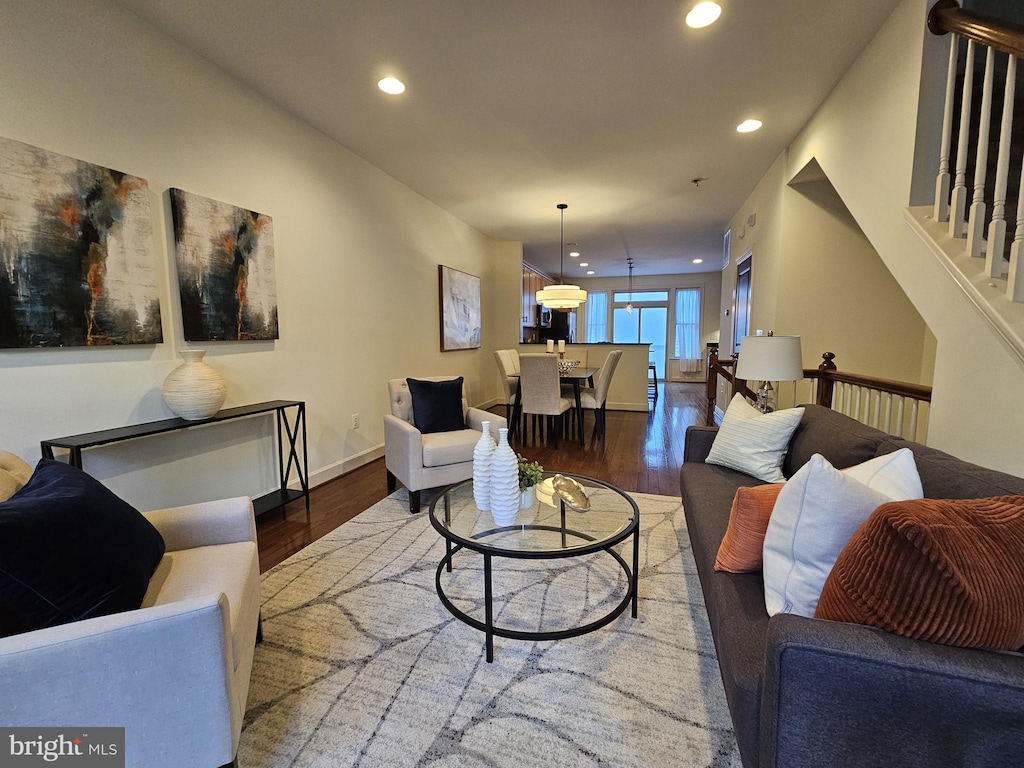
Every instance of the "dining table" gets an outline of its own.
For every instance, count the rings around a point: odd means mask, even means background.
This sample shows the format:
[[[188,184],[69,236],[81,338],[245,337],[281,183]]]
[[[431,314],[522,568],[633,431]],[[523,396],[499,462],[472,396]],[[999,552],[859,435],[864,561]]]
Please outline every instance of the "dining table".
[[[576,410],[579,441],[581,446],[585,445],[584,432],[584,416],[581,401],[581,390],[583,382],[587,382],[592,388],[594,384],[594,377],[600,368],[589,368],[577,367],[565,372],[559,372],[559,380],[572,384]],[[522,414],[522,400],[521,385],[517,385],[512,414],[512,422],[509,428],[509,435],[510,439],[516,434]],[[519,373],[509,374],[519,379]]]

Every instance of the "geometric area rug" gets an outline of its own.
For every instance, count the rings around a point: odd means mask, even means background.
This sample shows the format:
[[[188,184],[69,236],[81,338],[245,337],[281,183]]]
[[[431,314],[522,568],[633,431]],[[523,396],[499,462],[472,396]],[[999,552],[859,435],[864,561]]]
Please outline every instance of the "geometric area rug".
[[[598,631],[574,638],[536,642],[495,637],[495,662],[485,662],[484,634],[453,617],[438,600],[433,579],[445,545],[424,514],[410,515],[403,488],[265,573],[262,579],[263,643],[257,646],[238,758],[243,768],[330,767],[532,768],[536,766],[739,768],[740,763],[679,498],[636,493],[641,529],[638,618],[632,619],[629,609]],[[555,629],[605,614],[620,599],[626,581],[617,563],[604,552],[579,558],[546,561],[493,558],[494,612],[499,627]],[[445,590],[463,610],[482,618],[482,557],[464,550],[457,555]],[[631,538],[619,545],[619,552],[631,563]]]

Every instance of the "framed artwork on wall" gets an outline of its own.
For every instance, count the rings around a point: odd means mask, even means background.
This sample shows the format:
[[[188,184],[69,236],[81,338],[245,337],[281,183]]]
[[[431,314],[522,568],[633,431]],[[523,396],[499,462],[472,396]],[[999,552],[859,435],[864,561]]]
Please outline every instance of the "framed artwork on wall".
[[[481,348],[481,319],[480,278],[439,264],[439,276],[441,327],[441,352],[449,351]]]
[[[163,341],[149,189],[145,179],[0,137],[0,348],[95,346],[159,343]]]
[[[272,220],[269,216],[178,189],[170,189],[170,195],[174,232],[175,252],[185,340],[190,341],[255,340],[271,340],[279,338]]]

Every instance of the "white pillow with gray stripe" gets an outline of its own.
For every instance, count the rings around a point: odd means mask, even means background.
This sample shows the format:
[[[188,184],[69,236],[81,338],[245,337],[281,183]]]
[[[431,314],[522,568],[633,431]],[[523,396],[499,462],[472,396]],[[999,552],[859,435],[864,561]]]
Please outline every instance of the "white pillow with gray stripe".
[[[804,412],[804,408],[791,408],[764,414],[749,404],[742,395],[736,394],[729,405],[705,463],[724,466],[740,471],[767,482],[785,482],[781,468],[788,443]]]

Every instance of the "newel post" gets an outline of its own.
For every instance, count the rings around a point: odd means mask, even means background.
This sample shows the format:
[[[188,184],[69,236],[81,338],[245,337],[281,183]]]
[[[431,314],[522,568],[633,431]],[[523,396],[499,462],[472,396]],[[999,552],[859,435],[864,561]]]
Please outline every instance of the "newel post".
[[[829,372],[837,370],[837,366],[833,363],[835,357],[834,353],[827,352],[822,354],[823,362],[818,366],[818,370],[822,372],[818,379],[818,383],[816,400],[816,404],[832,408],[834,382],[829,376]]]
[[[706,394],[707,402],[705,424],[707,426],[714,426],[714,411],[717,398],[717,387],[718,373],[717,368],[719,360],[717,348],[711,347],[708,352],[706,369],[707,373],[706,382]]]

